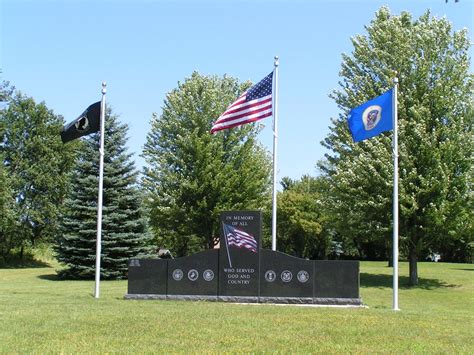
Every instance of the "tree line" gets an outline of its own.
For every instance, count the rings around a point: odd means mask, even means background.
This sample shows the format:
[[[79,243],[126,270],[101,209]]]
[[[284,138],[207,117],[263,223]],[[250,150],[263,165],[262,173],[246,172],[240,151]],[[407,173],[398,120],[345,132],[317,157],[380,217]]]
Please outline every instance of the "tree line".
[[[328,151],[323,159],[315,163],[319,172],[316,176],[305,176],[295,180],[283,177],[278,195],[278,250],[300,257],[319,259],[347,258],[389,260],[391,256],[392,224],[392,182],[393,176],[391,132],[370,139],[354,144],[347,128],[347,113],[351,109],[391,88],[395,71],[399,79],[400,243],[401,257],[410,261],[410,283],[418,283],[417,262],[439,252],[443,261],[472,262],[473,233],[472,198],[472,170],[473,76],[469,71],[469,37],[465,30],[454,32],[448,20],[435,18],[428,12],[415,20],[408,12],[393,16],[385,6],[378,11],[364,34],[352,38],[353,52],[342,56],[339,87],[331,95],[340,109],[339,117],[331,119],[330,132],[322,144]],[[128,259],[132,257],[156,257],[158,248],[170,249],[174,256],[182,256],[215,246],[218,240],[220,211],[257,208],[264,211],[264,247],[270,247],[271,203],[271,157],[256,137],[261,128],[258,122],[210,135],[211,124],[250,84],[228,76],[206,76],[194,72],[166,96],[161,114],[153,114],[142,154],[146,164],[140,177],[126,146],[128,127],[108,108],[106,114],[102,275],[105,279],[126,277]],[[99,133],[63,145],[58,134],[66,121],[44,105],[14,90],[6,81],[0,87],[0,101],[7,101],[9,107],[0,111],[1,158],[0,173],[0,256],[4,261],[42,242],[53,246],[58,260],[65,265],[60,276],[71,278],[92,278],[94,273],[99,151]]]

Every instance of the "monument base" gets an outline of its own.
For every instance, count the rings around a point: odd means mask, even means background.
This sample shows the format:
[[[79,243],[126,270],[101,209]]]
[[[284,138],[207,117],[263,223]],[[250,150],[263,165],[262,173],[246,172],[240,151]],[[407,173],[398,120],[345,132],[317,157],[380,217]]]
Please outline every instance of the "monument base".
[[[146,294],[126,294],[123,299],[130,300],[167,300],[190,301],[205,301],[218,302],[241,303],[253,303],[276,304],[299,304],[336,306],[363,306],[361,298],[320,298],[298,297],[254,297],[232,296],[217,296],[195,295],[168,295]]]

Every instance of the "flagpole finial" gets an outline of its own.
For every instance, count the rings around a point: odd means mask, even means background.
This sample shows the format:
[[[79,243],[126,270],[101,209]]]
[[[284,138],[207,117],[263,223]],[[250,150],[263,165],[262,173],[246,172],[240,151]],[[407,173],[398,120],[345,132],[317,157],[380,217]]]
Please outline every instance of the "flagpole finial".
[[[274,60],[274,65],[275,67],[279,66],[279,58],[280,57],[276,56],[274,58],[275,62]]]
[[[107,86],[106,82],[102,82],[102,94],[105,95],[106,93],[106,86]]]
[[[397,85],[399,81],[398,78],[398,72],[396,71],[394,71],[394,76],[393,81],[395,85]]]

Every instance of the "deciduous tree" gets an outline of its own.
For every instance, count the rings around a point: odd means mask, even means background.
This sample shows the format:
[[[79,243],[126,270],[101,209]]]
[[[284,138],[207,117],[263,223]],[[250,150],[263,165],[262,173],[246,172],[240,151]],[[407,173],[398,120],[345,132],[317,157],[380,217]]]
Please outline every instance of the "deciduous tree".
[[[161,116],[154,116],[144,149],[143,155],[147,163],[143,183],[147,190],[152,226],[159,244],[172,250],[175,255],[184,255],[200,250],[211,248],[217,243],[219,215],[221,211],[240,209],[261,209],[269,197],[269,184],[270,170],[269,157],[256,138],[259,129],[257,125],[251,124],[219,132],[214,135],[209,134],[212,124],[226,108],[233,101],[251,84],[239,84],[237,80],[230,77],[204,76],[195,72],[167,95]]]
[[[366,28],[367,34],[352,37],[354,49],[350,55],[343,54],[340,87],[332,96],[342,111],[338,119],[332,120],[331,131],[322,144],[330,150],[323,168],[331,182],[331,203],[339,233],[360,243],[369,240],[390,240],[392,227],[392,179],[393,175],[391,133],[386,133],[354,145],[347,129],[347,113],[351,109],[391,88],[395,71],[399,78],[398,111],[399,115],[400,235],[402,249],[410,262],[410,284],[418,284],[417,262],[421,254],[430,248],[436,249],[447,236],[472,235],[472,174],[472,115],[467,115],[472,103],[473,78],[469,71],[469,55],[470,41],[466,30],[454,32],[449,20],[434,18],[428,11],[417,20],[405,12],[398,16],[393,15],[384,7],[377,12],[374,20]]]
[[[59,133],[63,125],[63,119],[48,109],[44,103],[37,104],[33,99],[19,93],[8,98],[9,108],[0,111],[0,130],[2,142],[0,148],[3,173],[6,177],[4,195],[9,216],[15,218],[14,231],[10,231],[5,238],[16,243],[9,245],[20,249],[20,254],[25,246],[33,246],[40,241],[51,242],[57,235],[59,228],[59,218],[66,193],[69,185],[68,178],[74,159],[73,147],[64,147],[60,138]]]
[[[282,179],[283,190],[278,195],[277,229],[278,233],[277,239],[278,245],[278,249],[292,255],[313,259],[327,259],[331,251],[331,237],[326,224],[325,208],[323,204],[322,195],[324,192],[323,186],[324,182],[322,178],[315,178],[308,176],[304,176],[299,180],[292,180],[288,178]]]

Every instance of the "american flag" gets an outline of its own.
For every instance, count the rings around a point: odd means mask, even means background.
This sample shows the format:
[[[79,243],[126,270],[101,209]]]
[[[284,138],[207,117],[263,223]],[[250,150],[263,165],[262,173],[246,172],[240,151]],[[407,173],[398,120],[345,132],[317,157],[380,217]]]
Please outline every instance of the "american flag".
[[[243,231],[226,224],[223,224],[225,236],[227,241],[227,246],[234,246],[238,248],[245,248],[255,253],[257,252],[257,242],[253,236]]]
[[[228,108],[215,122],[211,129],[211,134],[224,129],[227,129],[262,119],[272,115],[272,82],[273,72],[268,75],[265,78],[245,92],[232,104]]]

